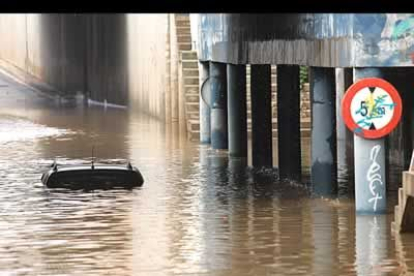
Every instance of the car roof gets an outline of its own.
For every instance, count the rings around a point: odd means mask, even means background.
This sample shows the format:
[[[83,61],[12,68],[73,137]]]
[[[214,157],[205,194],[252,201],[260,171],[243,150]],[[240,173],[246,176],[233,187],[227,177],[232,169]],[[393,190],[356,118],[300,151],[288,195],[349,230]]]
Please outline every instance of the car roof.
[[[91,164],[86,164],[82,165],[57,165],[57,170],[58,172],[75,171],[79,171],[92,170]],[[93,170],[110,170],[125,171],[129,171],[127,165],[122,165],[98,164],[94,164],[94,168]]]

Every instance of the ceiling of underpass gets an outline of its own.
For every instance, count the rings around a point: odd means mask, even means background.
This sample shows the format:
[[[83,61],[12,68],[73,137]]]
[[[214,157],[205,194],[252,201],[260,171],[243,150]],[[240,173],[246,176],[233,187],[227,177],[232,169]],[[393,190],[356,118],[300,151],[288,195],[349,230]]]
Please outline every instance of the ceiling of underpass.
[[[379,66],[412,66],[414,62],[414,36],[412,31],[414,27],[414,14],[199,14],[195,22],[197,31],[197,48],[200,60],[208,60],[240,64],[295,64],[313,66],[338,67]]]

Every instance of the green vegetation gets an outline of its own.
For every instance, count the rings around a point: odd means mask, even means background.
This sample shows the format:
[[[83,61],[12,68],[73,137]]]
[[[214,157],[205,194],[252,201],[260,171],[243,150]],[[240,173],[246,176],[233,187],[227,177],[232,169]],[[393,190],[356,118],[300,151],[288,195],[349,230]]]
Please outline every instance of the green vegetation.
[[[303,89],[303,85],[306,83],[308,83],[308,67],[306,66],[300,66],[300,87],[301,91]]]

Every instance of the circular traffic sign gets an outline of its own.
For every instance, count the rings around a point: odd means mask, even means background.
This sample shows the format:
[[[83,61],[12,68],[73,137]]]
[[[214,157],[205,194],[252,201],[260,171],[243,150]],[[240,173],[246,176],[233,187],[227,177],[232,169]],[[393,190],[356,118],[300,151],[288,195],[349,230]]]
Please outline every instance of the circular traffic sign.
[[[402,101],[395,87],[385,80],[377,78],[365,78],[353,84],[346,92],[342,101],[342,116],[347,127],[357,135],[369,139],[377,139],[388,135],[397,125],[400,120],[402,112]]]

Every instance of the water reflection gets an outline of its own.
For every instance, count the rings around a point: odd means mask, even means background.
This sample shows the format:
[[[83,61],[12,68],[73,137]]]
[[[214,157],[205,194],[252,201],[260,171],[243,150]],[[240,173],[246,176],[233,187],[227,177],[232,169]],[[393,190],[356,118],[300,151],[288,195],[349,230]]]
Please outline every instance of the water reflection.
[[[394,238],[395,238],[395,247],[397,259],[399,266],[394,267],[390,266],[392,270],[401,275],[414,275],[414,252],[412,249],[414,245],[414,238],[412,234],[396,234]]]
[[[148,117],[119,110],[93,108],[86,110],[79,108],[55,108],[44,106],[36,112],[30,113],[18,109],[6,116],[0,116],[0,133],[12,129],[24,129],[9,138],[0,141],[0,255],[0,275],[244,275],[395,275],[412,272],[414,265],[414,236],[396,236],[394,241],[389,233],[392,215],[355,217],[354,201],[345,197],[339,199],[314,197],[308,185],[277,180],[277,173],[261,174],[251,168],[245,159],[228,158],[227,153],[213,150],[206,146],[186,141],[175,125],[164,125]],[[106,162],[122,162],[128,159],[142,171],[146,181],[143,187],[129,191],[98,191],[87,193],[76,191],[53,191],[45,188],[40,182],[40,175],[57,155],[62,162],[89,162],[92,144],[97,145],[97,155]],[[396,198],[391,195],[388,200],[391,211]]]
[[[386,257],[387,247],[387,224],[386,216],[380,215],[356,215],[356,268],[358,275],[386,275],[381,270],[381,264]]]

